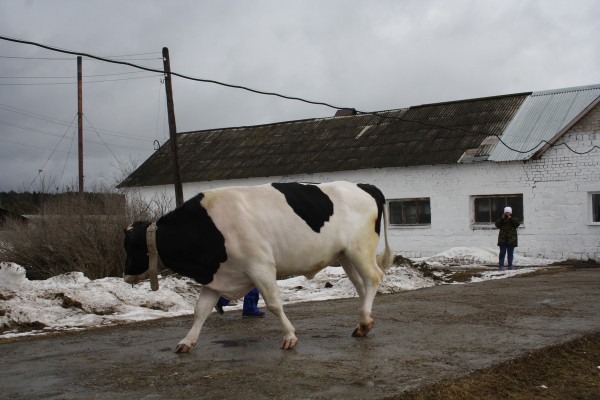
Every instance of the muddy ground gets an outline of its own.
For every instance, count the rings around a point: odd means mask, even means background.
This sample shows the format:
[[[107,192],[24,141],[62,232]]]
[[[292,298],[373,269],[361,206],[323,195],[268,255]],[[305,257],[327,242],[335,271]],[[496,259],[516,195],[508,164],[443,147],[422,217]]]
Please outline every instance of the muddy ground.
[[[466,285],[446,285],[409,292],[377,296],[374,308],[376,327],[368,338],[357,339],[350,336],[357,321],[357,298],[297,304],[286,306],[287,315],[296,327],[300,342],[295,350],[279,350],[280,330],[278,322],[270,313],[263,319],[243,319],[237,311],[210,316],[200,337],[199,345],[188,354],[176,354],[171,351],[191,326],[191,316],[36,338],[26,338],[0,343],[0,398],[21,399],[39,398],[54,399],[331,399],[387,398],[411,389],[449,378],[458,378],[480,369],[512,359],[529,351],[572,340],[586,333],[600,331],[600,269],[596,268],[491,281]]]

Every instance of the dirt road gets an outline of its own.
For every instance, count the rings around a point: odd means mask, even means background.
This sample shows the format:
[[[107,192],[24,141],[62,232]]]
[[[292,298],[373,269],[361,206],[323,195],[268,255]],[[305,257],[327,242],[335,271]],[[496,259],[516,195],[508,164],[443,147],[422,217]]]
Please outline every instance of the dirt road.
[[[238,311],[210,316],[200,337],[199,345],[188,354],[176,354],[171,351],[191,326],[191,317],[155,321],[36,339],[26,339],[0,344],[0,398],[21,399],[40,398],[53,399],[341,399],[384,398],[423,384],[467,374],[471,371],[510,359],[529,350],[567,341],[587,332],[600,331],[600,269],[583,269],[559,273],[522,277],[465,285],[447,285],[397,294],[377,296],[374,307],[376,327],[368,338],[357,339],[350,336],[357,321],[357,298],[290,305],[286,307],[287,315],[296,327],[300,341],[296,350],[279,350],[280,330],[278,322],[272,314],[263,319],[242,319]]]

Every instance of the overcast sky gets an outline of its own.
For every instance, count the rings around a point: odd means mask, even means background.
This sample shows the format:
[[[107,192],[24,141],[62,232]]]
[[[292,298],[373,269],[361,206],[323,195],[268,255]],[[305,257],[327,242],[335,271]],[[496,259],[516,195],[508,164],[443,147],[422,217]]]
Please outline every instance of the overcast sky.
[[[162,69],[161,49],[169,47],[172,72],[368,111],[387,110],[421,104],[600,83],[600,2],[596,0],[388,0],[375,1],[343,0],[229,1],[77,0],[1,1],[0,6],[0,35]],[[78,190],[76,56],[49,51],[37,47],[0,40],[0,191]],[[132,165],[139,165],[153,153],[156,139],[162,145],[168,136],[164,85],[159,74],[83,58],[84,167],[85,190],[114,185]],[[209,84],[174,78],[173,87],[177,128],[179,132],[332,116],[336,110]]]

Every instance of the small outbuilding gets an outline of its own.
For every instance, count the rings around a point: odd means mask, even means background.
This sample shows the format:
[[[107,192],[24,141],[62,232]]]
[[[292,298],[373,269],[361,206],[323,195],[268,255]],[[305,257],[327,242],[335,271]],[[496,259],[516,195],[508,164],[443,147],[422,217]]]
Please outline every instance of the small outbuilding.
[[[396,253],[409,257],[430,256],[454,247],[496,247],[496,231],[493,223],[507,204],[524,223],[520,226],[518,255],[555,259],[600,259],[600,84],[580,87],[522,93],[414,106],[407,108],[367,113],[346,109],[329,118],[308,119],[253,126],[206,130],[178,133],[178,144],[184,197],[189,198],[200,191],[216,187],[293,181],[316,182],[343,180],[376,184],[387,197],[392,247]],[[174,199],[173,164],[168,141],[119,185],[130,196],[140,196],[147,201],[166,196]]]

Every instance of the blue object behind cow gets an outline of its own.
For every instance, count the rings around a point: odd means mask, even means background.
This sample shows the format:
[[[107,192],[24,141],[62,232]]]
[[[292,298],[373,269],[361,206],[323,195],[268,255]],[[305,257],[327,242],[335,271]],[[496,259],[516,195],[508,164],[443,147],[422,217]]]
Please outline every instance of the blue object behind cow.
[[[160,259],[164,265],[176,272],[194,279],[203,285],[194,310],[194,324],[186,336],[176,347],[175,352],[186,352],[196,345],[202,327],[220,296],[237,300],[254,287],[259,288],[269,310],[279,318],[284,333],[281,348],[292,349],[298,342],[294,328],[284,313],[276,279],[301,275],[311,278],[322,269],[338,261],[355,287],[360,299],[359,323],[353,332],[354,337],[366,336],[373,327],[372,308],[374,298],[385,271],[392,264],[392,253],[387,240],[387,220],[384,195],[374,185],[343,182],[332,182],[323,184],[277,183],[268,185],[214,189],[199,194],[185,202],[182,206],[163,216],[154,223],[137,221],[127,228],[124,243],[127,254],[124,277],[125,281],[132,284],[148,278],[155,282],[153,289],[157,288],[155,259]],[[384,253],[377,257],[376,250],[378,245],[382,218],[384,222]]]
[[[258,307],[259,295],[259,290],[256,288],[254,288],[244,296],[243,301],[242,316],[247,317],[264,317],[265,313],[261,311]],[[219,297],[218,301],[215,307],[220,314],[223,314],[223,307],[228,306],[231,301],[223,297]]]

